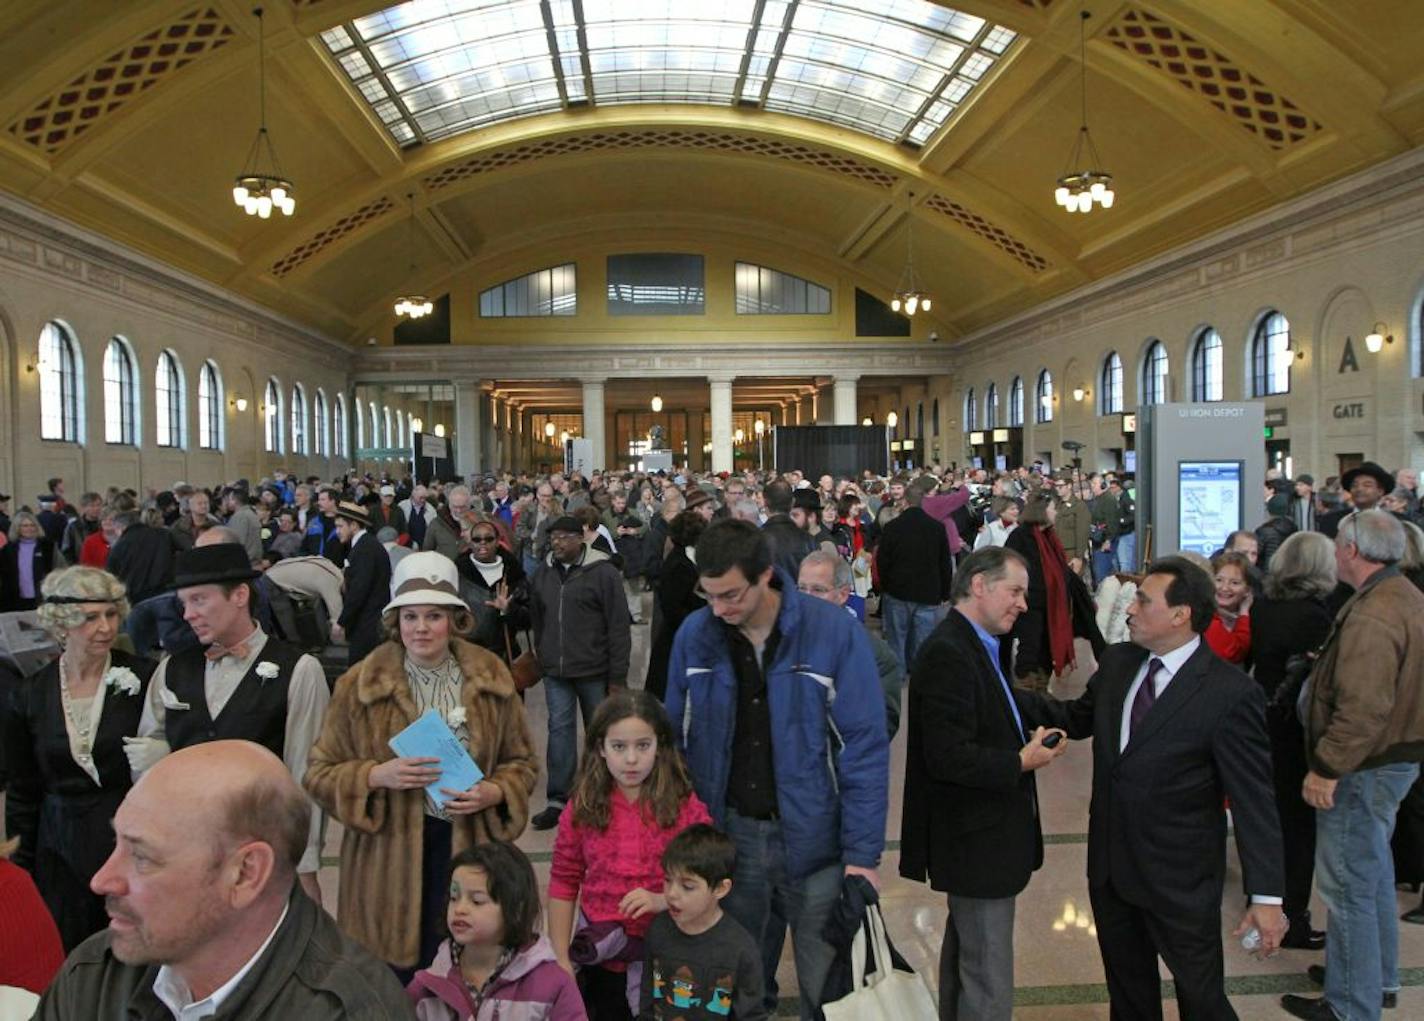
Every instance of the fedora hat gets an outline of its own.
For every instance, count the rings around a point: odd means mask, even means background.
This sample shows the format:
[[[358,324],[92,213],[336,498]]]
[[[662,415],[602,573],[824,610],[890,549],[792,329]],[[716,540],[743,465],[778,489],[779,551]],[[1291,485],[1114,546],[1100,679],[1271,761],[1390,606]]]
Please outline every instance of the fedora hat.
[[[344,518],[354,522],[364,527],[369,526],[370,522],[369,516],[365,507],[359,504],[348,501],[340,501],[337,505],[335,512],[336,518]]]
[[[1356,479],[1362,476],[1373,478],[1385,493],[1391,492],[1395,487],[1395,479],[1393,475],[1377,463],[1370,461],[1366,461],[1344,473],[1341,478],[1341,487],[1348,492]]]
[[[251,566],[245,549],[241,544],[226,542],[197,547],[179,553],[175,564],[174,585],[176,589],[201,585],[231,583],[250,581],[258,577],[260,573]]]
[[[392,598],[382,612],[413,605],[437,605],[469,610],[469,605],[459,596],[459,578],[455,563],[443,554],[431,551],[412,553],[404,557],[395,568],[392,584]]]

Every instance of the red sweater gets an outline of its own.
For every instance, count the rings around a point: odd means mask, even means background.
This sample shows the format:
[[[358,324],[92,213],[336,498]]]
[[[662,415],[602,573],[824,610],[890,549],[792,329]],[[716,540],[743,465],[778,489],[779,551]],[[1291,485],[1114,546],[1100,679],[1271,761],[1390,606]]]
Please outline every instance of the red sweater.
[[[81,546],[80,557],[80,565],[106,569],[110,548],[101,529],[88,537]]]
[[[64,955],[58,930],[29,874],[8,860],[0,859],[0,986],[21,987],[37,994],[43,993],[63,963]]]
[[[1244,663],[1250,653],[1251,645],[1250,616],[1245,614],[1238,616],[1234,629],[1228,630],[1218,614],[1214,614],[1204,637],[1210,649],[1226,662],[1238,665]]]

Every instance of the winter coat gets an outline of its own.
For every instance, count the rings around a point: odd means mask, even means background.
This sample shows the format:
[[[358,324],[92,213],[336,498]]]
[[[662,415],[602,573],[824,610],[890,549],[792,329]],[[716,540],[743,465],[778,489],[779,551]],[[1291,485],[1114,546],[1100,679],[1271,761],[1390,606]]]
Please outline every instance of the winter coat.
[[[404,648],[397,642],[385,642],[339,678],[318,739],[311,750],[304,785],[318,803],[344,825],[337,917],[343,929],[382,959],[400,967],[415,967],[419,955],[422,841],[426,799],[424,790],[371,789],[368,776],[374,767],[395,757],[388,740],[417,718],[404,667]],[[539,767],[522,706],[506,666],[491,653],[459,638],[450,642],[464,678],[460,696],[470,737],[470,753],[488,780],[501,787],[503,802],[474,814],[452,817],[453,853],[492,840],[514,841],[524,831]]]
[[[554,565],[552,552],[530,581],[531,608],[534,636],[539,660],[545,675],[568,678],[606,677],[613,685],[626,683],[631,649],[631,620],[620,572],[607,554],[593,547],[585,547],[581,562],[566,572]]]
[[[444,941],[429,968],[418,971],[406,989],[419,1021],[587,1021],[587,1015],[576,981],[559,964],[547,937],[541,935],[533,943],[516,953],[485,987],[477,1013],[470,993],[451,952],[451,941]]]
[[[497,552],[504,565],[503,581],[507,583],[511,602],[504,616],[485,603],[495,595],[473,562],[472,555],[463,555],[456,561],[461,596],[470,607],[476,621],[475,628],[467,638],[507,661],[511,650],[516,658],[523,651],[519,633],[529,627],[527,579],[519,558],[501,547]]]

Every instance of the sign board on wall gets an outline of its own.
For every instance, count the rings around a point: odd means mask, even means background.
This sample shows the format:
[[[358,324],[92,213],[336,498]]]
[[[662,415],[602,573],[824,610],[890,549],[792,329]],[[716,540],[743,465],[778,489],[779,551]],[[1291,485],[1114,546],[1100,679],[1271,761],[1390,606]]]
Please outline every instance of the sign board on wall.
[[[449,446],[447,438],[427,433],[419,433],[420,445],[420,456],[430,458],[443,460],[449,458]]]

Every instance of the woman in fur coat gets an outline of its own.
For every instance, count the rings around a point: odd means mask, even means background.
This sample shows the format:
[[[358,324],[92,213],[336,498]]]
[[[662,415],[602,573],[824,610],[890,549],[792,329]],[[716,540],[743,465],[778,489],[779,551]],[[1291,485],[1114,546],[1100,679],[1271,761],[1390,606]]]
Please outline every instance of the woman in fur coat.
[[[452,560],[429,551],[406,556],[395,571],[393,597],[381,616],[387,640],[338,679],[319,739],[312,749],[305,785],[316,801],[344,825],[337,916],[342,929],[390,964],[406,982],[417,966],[433,959],[445,929],[450,856],[463,848],[493,840],[513,841],[524,831],[538,768],[523,708],[507,668],[494,654],[459,637],[474,624],[468,607],[459,596],[459,578]],[[442,791],[444,806],[439,808],[423,789],[440,778],[433,759],[395,757],[388,741],[423,714],[438,711],[477,764],[484,778],[465,791]]]

